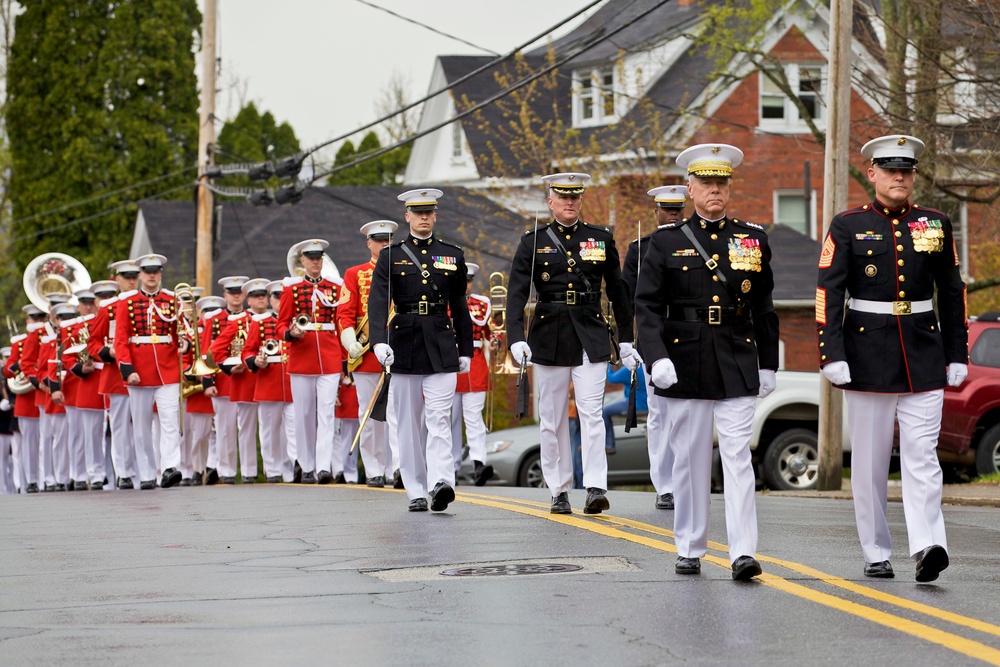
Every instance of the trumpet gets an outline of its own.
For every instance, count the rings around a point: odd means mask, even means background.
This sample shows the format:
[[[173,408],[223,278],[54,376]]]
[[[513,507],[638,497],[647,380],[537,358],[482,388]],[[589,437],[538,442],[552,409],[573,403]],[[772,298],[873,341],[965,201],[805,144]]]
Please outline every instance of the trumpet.
[[[179,433],[183,436],[184,408],[184,399],[204,389],[201,378],[217,373],[219,369],[212,360],[210,351],[207,359],[202,358],[199,338],[196,328],[191,325],[195,317],[195,300],[192,286],[187,283],[179,283],[174,288],[175,298],[177,302],[177,320],[176,331],[179,343],[182,336],[189,337],[192,341],[192,361],[191,366],[185,369],[183,362],[183,356],[178,345],[179,366],[181,373],[179,390],[180,398],[179,421]]]
[[[301,313],[295,317],[293,321],[294,325],[303,332],[313,327],[309,316],[305,313]]]
[[[11,393],[18,395],[23,395],[34,389],[34,387],[22,371],[18,371],[13,377],[7,379],[7,386]]]
[[[272,338],[264,341],[261,347],[261,353],[265,356],[274,356],[281,353],[281,341]]]

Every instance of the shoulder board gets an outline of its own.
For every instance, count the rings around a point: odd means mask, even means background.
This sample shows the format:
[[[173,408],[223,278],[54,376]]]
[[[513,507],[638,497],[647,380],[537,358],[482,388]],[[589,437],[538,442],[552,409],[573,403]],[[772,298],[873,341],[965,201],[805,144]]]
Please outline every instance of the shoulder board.
[[[206,310],[202,312],[202,320],[207,321],[212,319],[216,317],[222,310],[218,308],[211,308],[213,309]]]
[[[30,323],[26,325],[27,332],[31,333],[42,329],[46,327],[46,322],[37,322],[35,323]]]
[[[12,345],[20,342],[28,337],[27,333],[19,334],[10,338],[10,342]]]
[[[267,319],[273,317],[272,313],[268,311],[264,313],[252,315],[252,319],[259,322],[259,321]]]
[[[607,227],[593,224],[585,221],[581,221],[582,225],[589,228],[605,232],[611,235],[611,230]]]
[[[286,287],[298,284],[303,282],[303,277],[299,276],[300,277],[286,277],[282,279],[282,284]]]
[[[171,290],[165,289],[161,289],[160,292],[161,293],[170,297],[174,297],[174,292]]]
[[[763,227],[756,223],[746,221],[733,218],[732,221],[734,225],[746,227],[760,231],[765,231]]]
[[[118,302],[120,296],[117,296],[102,300],[101,300],[99,304],[100,307],[103,308],[110,306]]]
[[[910,210],[917,210],[945,217],[948,215],[939,210],[928,207],[921,206],[917,205],[912,205]]]
[[[546,229],[551,226],[552,223],[548,223],[537,227],[537,231],[544,231]],[[524,234],[525,236],[533,234],[536,232],[535,228],[528,228]]]
[[[124,292],[120,293],[118,297],[119,300],[131,297],[138,294],[138,290],[131,290]]]
[[[244,312],[229,315],[227,319],[230,321],[237,321],[242,319],[246,317],[248,313]]]
[[[404,243],[406,239],[405,238],[401,238],[397,240],[393,242],[392,242],[390,247],[401,247]]]
[[[664,230],[668,230],[677,229],[683,226],[690,221],[686,218],[685,218],[680,221],[669,223],[663,225],[659,225],[656,231],[651,236],[657,232]]]
[[[449,246],[454,247],[462,251],[462,247],[456,244],[445,241],[444,240],[437,237],[435,237],[435,241],[440,244]]]

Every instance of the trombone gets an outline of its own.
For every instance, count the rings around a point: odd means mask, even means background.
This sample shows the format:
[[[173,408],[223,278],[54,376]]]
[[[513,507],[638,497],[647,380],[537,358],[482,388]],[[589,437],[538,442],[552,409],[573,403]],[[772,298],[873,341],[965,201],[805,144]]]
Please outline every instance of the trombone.
[[[179,433],[183,436],[184,420],[184,399],[204,389],[200,378],[214,374],[219,370],[212,359],[210,351],[206,360],[202,358],[198,333],[192,322],[196,320],[194,290],[189,283],[179,283],[173,288],[177,305],[176,330],[178,342],[178,357],[180,373],[179,392]],[[192,342],[192,365],[185,369],[179,342],[182,337],[189,337]],[[188,380],[188,375],[198,379]]]
[[[506,344],[506,318],[507,288],[505,284],[505,275],[501,272],[494,272],[489,277],[490,290],[489,297],[491,313],[490,318],[490,370],[489,374],[486,421],[487,430],[492,433],[494,417],[496,394],[496,383],[499,376],[518,374],[518,369],[514,364]]]

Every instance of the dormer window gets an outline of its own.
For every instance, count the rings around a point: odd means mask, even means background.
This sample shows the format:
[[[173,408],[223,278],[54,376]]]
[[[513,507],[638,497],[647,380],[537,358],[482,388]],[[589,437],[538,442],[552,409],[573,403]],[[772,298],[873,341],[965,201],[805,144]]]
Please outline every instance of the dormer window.
[[[574,127],[610,124],[617,120],[615,87],[615,66],[607,66],[573,71],[573,91]]]

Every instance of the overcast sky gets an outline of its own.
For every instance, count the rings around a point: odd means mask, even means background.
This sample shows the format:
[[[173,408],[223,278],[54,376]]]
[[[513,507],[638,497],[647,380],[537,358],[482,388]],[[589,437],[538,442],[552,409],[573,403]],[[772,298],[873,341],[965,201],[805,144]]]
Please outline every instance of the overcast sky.
[[[546,3],[535,0],[346,0],[218,0],[218,56],[222,59],[216,115],[225,118],[236,114],[242,100],[256,103],[260,111],[270,111],[279,123],[288,121],[305,149],[376,119],[374,104],[397,70],[407,82],[411,101],[427,94],[435,56],[448,54],[483,55],[487,53],[371,7],[369,2],[494,52],[505,53],[587,5],[589,0],[568,0]],[[583,21],[585,14],[554,33],[556,38]],[[321,155],[332,160],[332,151]]]

